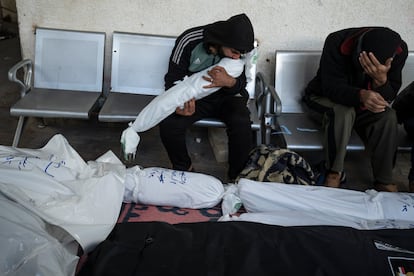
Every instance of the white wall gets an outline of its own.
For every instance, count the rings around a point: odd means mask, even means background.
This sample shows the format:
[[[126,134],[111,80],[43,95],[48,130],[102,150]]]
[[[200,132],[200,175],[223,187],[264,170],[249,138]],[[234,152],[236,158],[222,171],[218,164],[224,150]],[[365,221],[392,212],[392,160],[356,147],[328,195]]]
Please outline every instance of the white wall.
[[[178,36],[184,29],[194,26],[206,24],[218,20],[224,20],[235,14],[246,13],[250,18],[254,26],[256,36],[260,44],[260,55],[258,65],[258,70],[263,72],[268,82],[273,82],[274,66],[274,50],[279,49],[292,49],[321,50],[325,37],[331,32],[344,28],[362,26],[387,26],[399,32],[410,48],[414,44],[414,0],[368,0],[364,1],[356,0],[259,0],[99,0],[16,0],[23,58],[34,58],[34,30],[37,26],[42,27],[107,32],[105,80],[107,90],[110,76],[109,70],[111,41],[111,35],[113,31],[170,35]]]

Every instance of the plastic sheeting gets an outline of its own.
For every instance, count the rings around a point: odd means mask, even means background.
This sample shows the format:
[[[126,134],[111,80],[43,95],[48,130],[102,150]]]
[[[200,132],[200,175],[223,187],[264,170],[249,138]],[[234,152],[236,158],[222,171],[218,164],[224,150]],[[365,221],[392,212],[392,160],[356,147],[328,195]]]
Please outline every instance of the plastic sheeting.
[[[221,201],[224,191],[224,187],[220,180],[212,176],[198,173],[187,172],[155,167],[142,169],[137,166],[127,169],[125,184],[125,194],[124,201],[162,206],[172,206],[182,208],[193,208],[193,209],[214,207]]]
[[[23,149],[0,146],[0,186],[1,192],[25,207],[48,223],[60,227],[73,236],[86,252],[91,250],[109,234],[117,220],[121,206],[124,192],[125,167],[111,151],[94,161],[85,162],[62,135],[56,135],[41,149]]]
[[[132,201],[149,204],[190,208],[206,208],[215,206],[221,201],[224,191],[222,182],[213,176],[196,173],[178,171],[161,168],[141,168],[137,166],[127,169],[110,150],[95,161],[85,162],[62,135],[56,135],[41,149],[26,149],[0,146],[0,275],[74,275],[78,259],[76,255],[79,243],[85,252],[89,252],[99,243],[106,239],[118,219],[122,201]]]
[[[353,227],[358,229],[407,228],[414,228],[414,194],[379,192],[370,189],[365,192],[316,186],[308,186],[289,184],[251,181],[247,179],[241,179],[238,184],[238,189],[234,192],[233,199],[226,195],[223,200],[234,200],[234,197],[241,201],[244,207],[249,212],[238,217],[233,217],[227,212],[220,221],[239,220],[254,221],[258,222],[288,226],[313,225],[332,225]],[[232,202],[223,202],[226,210],[231,210]]]
[[[250,99],[251,98],[255,98],[255,83],[258,55],[258,49],[256,44],[255,47],[252,51],[248,52],[250,53],[245,54],[244,61],[245,59],[245,68],[246,82],[247,82],[246,86],[246,90],[248,91]]]
[[[63,231],[56,235],[59,229],[53,228],[29,210],[25,208],[21,205],[5,197],[0,192],[0,275],[44,275],[63,276],[74,275],[78,259],[77,254],[77,244],[72,237]],[[53,231],[54,236],[49,233]],[[54,237],[59,235],[59,239]]]

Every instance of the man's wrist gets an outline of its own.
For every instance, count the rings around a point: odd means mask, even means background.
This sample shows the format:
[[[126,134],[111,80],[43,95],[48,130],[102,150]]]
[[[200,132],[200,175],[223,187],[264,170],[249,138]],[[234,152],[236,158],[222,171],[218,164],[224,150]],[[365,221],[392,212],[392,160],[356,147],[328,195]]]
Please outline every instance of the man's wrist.
[[[373,84],[373,88],[381,87],[382,86],[386,84],[387,80],[388,79],[382,80],[380,80],[374,79],[372,83]]]
[[[365,95],[364,94],[368,91],[364,89],[361,89],[359,92],[359,100],[360,104],[359,106],[361,110],[365,110],[366,108],[364,103],[365,101],[364,102],[365,97],[364,97]]]
[[[235,86],[237,82],[238,81],[234,78],[230,78],[229,82],[227,86],[227,88],[231,88]]]

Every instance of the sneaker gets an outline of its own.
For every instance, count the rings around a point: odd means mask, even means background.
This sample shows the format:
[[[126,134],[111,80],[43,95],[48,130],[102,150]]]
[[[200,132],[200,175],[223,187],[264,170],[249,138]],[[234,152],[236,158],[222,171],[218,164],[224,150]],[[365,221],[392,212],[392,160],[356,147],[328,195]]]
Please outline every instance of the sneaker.
[[[398,188],[396,184],[388,184],[378,183],[378,182],[374,184],[374,189],[378,191],[379,192],[398,192]]]

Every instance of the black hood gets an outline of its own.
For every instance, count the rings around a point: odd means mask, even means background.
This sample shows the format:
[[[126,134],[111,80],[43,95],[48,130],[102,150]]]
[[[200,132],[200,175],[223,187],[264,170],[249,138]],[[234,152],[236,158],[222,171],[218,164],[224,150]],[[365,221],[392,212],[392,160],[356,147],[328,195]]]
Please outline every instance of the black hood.
[[[367,27],[359,31],[355,43],[353,55],[354,55],[353,60],[359,65],[359,56],[362,51],[375,53],[374,54],[381,64],[385,64],[386,60],[391,57],[398,53],[402,40],[399,34],[392,30],[388,28],[384,27]]]
[[[207,26],[204,30],[204,41],[206,44],[210,44],[223,46],[233,48],[243,53],[250,52],[254,47],[254,34],[253,27],[248,17],[244,14],[240,14],[232,17],[225,21],[219,21],[211,24]]]
[[[399,34],[392,30],[388,28],[382,27],[384,28],[378,27],[380,28],[373,28],[363,33],[359,39],[357,47],[357,51],[363,51],[370,52],[374,53],[377,59],[384,65],[387,59],[394,56],[397,50],[401,43],[401,38]]]

